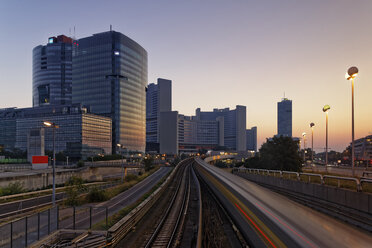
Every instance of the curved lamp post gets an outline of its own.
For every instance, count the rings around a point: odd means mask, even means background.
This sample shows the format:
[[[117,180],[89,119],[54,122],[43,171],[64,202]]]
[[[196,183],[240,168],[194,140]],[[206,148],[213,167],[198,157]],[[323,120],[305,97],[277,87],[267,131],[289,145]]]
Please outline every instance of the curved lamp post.
[[[351,157],[352,165],[352,176],[354,176],[354,161],[355,157],[354,144],[354,78],[357,76],[358,72],[358,68],[354,66],[349,68],[346,75],[345,76],[347,80],[351,80],[352,84],[352,146],[352,159]]]
[[[327,167],[328,163],[328,111],[330,110],[330,106],[329,105],[325,105],[323,108],[323,112],[327,113],[326,114],[326,156],[325,161],[326,159],[325,164],[326,172],[328,171]]]
[[[55,159],[56,161],[55,154],[55,130],[60,127],[53,122],[45,121],[44,120],[43,125],[48,128],[52,128],[53,130],[53,165],[52,169],[53,179],[52,198],[52,202],[54,208],[55,205],[55,190],[56,192],[55,185],[55,165],[56,167]]]
[[[122,170],[121,177],[121,183],[125,182],[124,181],[124,165],[123,156],[122,149],[126,148],[121,144],[117,144],[117,145],[119,148],[121,156],[121,166]]]
[[[306,164],[306,133],[304,132],[302,133],[304,146],[303,148],[304,152],[303,153],[304,167]]]
[[[313,136],[314,132],[313,127],[316,125],[314,123],[310,123],[310,126],[312,134],[312,141],[311,150],[312,154],[311,155],[311,160],[313,166],[313,153],[314,155],[313,150]]]

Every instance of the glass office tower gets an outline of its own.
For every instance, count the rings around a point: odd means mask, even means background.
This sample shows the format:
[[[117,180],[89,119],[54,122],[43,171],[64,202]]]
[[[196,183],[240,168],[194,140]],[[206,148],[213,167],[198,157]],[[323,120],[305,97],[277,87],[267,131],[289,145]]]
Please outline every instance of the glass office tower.
[[[112,31],[108,31],[77,40],[77,44],[73,50],[73,67],[72,102],[89,106],[92,113],[107,116],[112,118],[113,135],[112,142],[113,151],[117,151],[116,143],[123,145],[127,150],[132,151],[145,152],[146,135],[146,95],[145,88],[147,84],[147,54],[146,50],[133,40],[118,32]]]
[[[47,45],[39,45],[33,49],[33,86],[32,90],[33,94],[33,107],[49,105],[71,105],[72,63],[72,50],[73,40],[67,36],[61,35],[56,37],[49,37]]]

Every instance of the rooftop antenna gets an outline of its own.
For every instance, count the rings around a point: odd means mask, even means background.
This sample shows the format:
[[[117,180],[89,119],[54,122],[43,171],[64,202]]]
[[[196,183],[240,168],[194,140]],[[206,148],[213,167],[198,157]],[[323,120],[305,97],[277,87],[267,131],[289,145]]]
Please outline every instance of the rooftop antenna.
[[[110,31],[112,31],[112,25],[110,23]]]
[[[69,37],[71,37],[71,26],[69,29]]]
[[[76,39],[75,34],[75,26],[74,26],[73,39],[75,40]]]

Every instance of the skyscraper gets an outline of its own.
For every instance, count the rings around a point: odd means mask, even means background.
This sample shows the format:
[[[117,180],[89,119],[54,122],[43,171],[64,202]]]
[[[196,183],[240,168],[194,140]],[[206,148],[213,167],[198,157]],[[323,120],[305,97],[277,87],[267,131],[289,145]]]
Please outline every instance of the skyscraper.
[[[278,112],[277,126],[278,130],[278,136],[283,136],[292,137],[292,101],[286,98],[283,98],[281,102],[278,102],[277,108]]]
[[[73,50],[73,67],[72,102],[89,106],[92,113],[110,117],[112,118],[112,145],[113,151],[117,150],[116,144],[120,144],[130,151],[145,152],[146,118],[146,95],[145,91],[147,83],[147,51],[137,43],[128,37],[118,32],[112,31],[108,31],[77,40],[77,44]]]
[[[157,84],[152,83],[148,85],[146,95],[146,151],[159,151],[159,132],[160,112],[167,112],[172,110],[172,91],[171,87],[172,81],[170,80],[158,78]]]
[[[252,127],[251,129],[247,129],[246,132],[246,143],[247,141],[246,149],[250,151],[257,151],[257,127]]]
[[[72,64],[72,50],[73,40],[70,38],[63,35],[55,37],[49,37],[47,45],[39,45],[33,49],[33,85],[32,90],[33,98],[32,96],[33,106],[36,107],[46,105],[58,105],[71,104]]]

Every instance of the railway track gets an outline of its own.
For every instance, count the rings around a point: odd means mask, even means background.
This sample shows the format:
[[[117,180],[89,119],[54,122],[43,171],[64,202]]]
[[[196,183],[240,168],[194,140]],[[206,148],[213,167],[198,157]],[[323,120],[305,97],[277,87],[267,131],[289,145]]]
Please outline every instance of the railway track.
[[[194,174],[192,166],[193,159],[191,159],[184,162],[184,163],[180,168],[179,172],[176,178],[177,187],[164,214],[158,223],[155,229],[145,245],[146,248],[151,247],[179,247],[183,237],[183,231],[190,201],[191,189],[193,183],[193,189],[197,183],[197,187],[200,187]],[[197,200],[200,201],[200,194],[198,194]],[[198,188],[198,192],[200,192],[200,188]],[[200,229],[199,224],[197,229]],[[197,215],[201,218],[201,215]],[[195,242],[196,247],[197,242]]]

